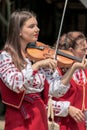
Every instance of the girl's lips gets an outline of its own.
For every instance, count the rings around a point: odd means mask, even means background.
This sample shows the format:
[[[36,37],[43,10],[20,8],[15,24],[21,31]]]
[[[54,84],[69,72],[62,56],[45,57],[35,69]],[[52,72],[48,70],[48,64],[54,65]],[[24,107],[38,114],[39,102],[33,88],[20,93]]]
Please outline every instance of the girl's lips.
[[[33,35],[37,38],[38,38],[38,35],[40,34],[38,34]]]

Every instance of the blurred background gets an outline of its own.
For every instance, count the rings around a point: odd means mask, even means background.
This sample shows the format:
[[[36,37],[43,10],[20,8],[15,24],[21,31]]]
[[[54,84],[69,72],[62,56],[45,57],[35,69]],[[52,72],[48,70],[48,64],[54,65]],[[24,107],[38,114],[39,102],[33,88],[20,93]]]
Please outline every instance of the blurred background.
[[[40,33],[39,38],[38,40],[44,43],[52,46],[55,42],[57,39],[61,22],[61,20],[63,12],[65,1],[66,0],[0,0],[0,48],[1,50],[5,42],[7,34],[8,22],[10,15],[12,12],[18,9],[27,9],[35,12],[37,16],[39,28],[40,28]],[[66,32],[71,31],[77,30],[83,32],[86,36],[87,32],[87,0],[68,0],[65,14],[63,22],[62,30],[61,31],[61,35]],[[5,107],[2,103],[1,100],[1,96],[0,98],[0,116],[3,116],[5,111]]]

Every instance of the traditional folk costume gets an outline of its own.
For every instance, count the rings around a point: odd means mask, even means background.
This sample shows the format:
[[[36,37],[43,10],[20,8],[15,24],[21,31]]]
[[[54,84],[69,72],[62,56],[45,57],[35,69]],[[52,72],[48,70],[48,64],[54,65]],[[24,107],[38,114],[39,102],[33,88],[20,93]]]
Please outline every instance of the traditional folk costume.
[[[74,119],[68,115],[68,108],[70,104],[75,107],[78,108],[84,112],[87,108],[87,70],[83,70],[77,69],[74,73],[72,78],[70,82],[71,86],[67,93],[62,97],[60,98],[53,98],[54,101],[53,102],[55,114],[55,121],[60,124],[60,130],[86,130],[86,126],[87,124],[86,125],[87,118],[86,121],[81,121],[83,122],[76,123]],[[58,69],[58,73],[59,71],[62,76],[62,73],[60,69]]]
[[[4,130],[44,130],[48,130],[47,120],[46,109],[47,101],[48,97],[48,93],[49,93],[54,96],[59,97],[64,95],[68,90],[70,86],[66,86],[61,83],[59,73],[58,75],[58,71],[53,72],[49,69],[45,69],[41,68],[41,69],[37,71],[33,71],[31,65],[31,63],[28,58],[27,60],[26,58],[27,64],[26,68],[21,71],[18,70],[15,66],[10,55],[6,51],[2,51],[0,55],[0,89],[3,103],[7,104],[6,105],[5,125],[5,129]]]

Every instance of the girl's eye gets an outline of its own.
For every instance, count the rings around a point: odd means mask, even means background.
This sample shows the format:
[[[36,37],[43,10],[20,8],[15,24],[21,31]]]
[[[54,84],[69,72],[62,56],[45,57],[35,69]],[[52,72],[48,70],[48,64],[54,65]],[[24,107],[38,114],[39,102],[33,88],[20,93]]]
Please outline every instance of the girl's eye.
[[[32,24],[28,26],[30,27],[28,28],[33,28],[37,26],[38,25]]]
[[[27,27],[32,28],[36,25],[32,24]]]

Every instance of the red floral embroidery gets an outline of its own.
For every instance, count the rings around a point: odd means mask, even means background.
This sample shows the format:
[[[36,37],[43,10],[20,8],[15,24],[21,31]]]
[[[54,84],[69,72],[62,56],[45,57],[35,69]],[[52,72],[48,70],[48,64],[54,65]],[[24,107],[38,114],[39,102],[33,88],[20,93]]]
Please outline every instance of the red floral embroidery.
[[[16,77],[16,81],[17,80],[20,78]]]

